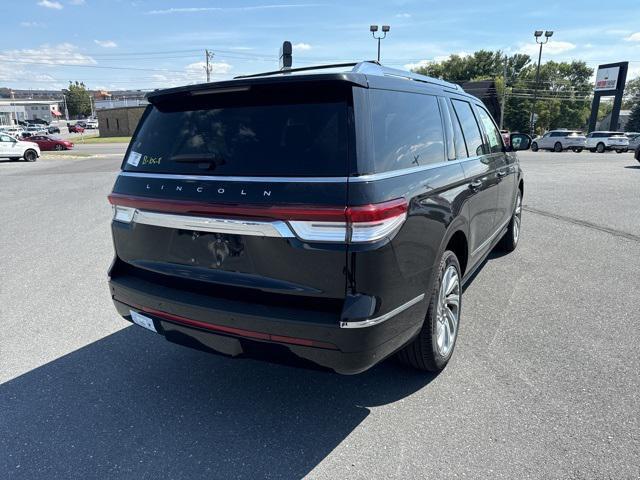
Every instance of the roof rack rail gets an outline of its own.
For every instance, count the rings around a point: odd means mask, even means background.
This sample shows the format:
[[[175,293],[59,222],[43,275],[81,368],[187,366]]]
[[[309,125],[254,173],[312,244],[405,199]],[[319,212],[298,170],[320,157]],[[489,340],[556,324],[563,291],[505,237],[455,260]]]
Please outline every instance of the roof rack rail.
[[[383,66],[378,61],[363,61],[359,62],[352,62],[293,68],[285,70],[279,70],[239,76],[233,78],[240,79],[267,76],[287,74],[287,73],[308,71],[344,67],[353,67],[351,73],[358,73],[382,76],[390,76],[437,85],[455,90],[463,90],[459,85],[431,77],[415,73]]]
[[[348,63],[343,63],[323,65],[304,67],[292,68],[284,70],[280,70],[264,72],[255,74],[243,75],[234,77],[234,79],[240,79],[258,77],[276,75],[285,74],[293,72],[305,71],[310,70],[314,70],[356,66],[359,63],[355,62],[350,62]]]
[[[353,70],[355,72],[390,76],[417,81],[425,83],[429,83],[457,90],[461,90],[460,86],[456,84],[435,78],[408,71],[387,67],[376,62],[370,61],[368,62],[360,62]]]

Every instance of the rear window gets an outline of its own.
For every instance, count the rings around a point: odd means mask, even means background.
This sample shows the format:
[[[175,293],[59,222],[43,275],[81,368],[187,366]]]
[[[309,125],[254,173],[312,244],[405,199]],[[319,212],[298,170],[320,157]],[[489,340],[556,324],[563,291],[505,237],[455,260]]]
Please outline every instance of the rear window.
[[[181,97],[158,101],[147,110],[130,148],[124,167],[125,171],[233,176],[344,176],[348,170],[349,121],[350,109],[345,89],[333,89],[315,90],[310,86],[302,92],[294,88],[263,90],[254,89],[244,92]]]

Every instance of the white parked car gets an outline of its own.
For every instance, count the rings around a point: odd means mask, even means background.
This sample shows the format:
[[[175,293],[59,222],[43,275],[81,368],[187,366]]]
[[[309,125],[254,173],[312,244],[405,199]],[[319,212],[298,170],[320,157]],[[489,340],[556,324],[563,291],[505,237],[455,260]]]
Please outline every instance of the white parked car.
[[[592,152],[602,153],[609,150],[614,150],[618,153],[628,152],[629,148],[629,138],[624,133],[611,131],[595,131],[588,134],[586,140],[586,147]]]
[[[44,126],[37,124],[31,124],[27,127],[26,131],[31,134],[33,135],[38,134],[46,134],[46,126],[42,127]]]
[[[572,150],[576,152],[581,152],[585,147],[586,138],[581,131],[573,130],[566,130],[554,130],[547,132],[543,135],[533,140],[531,147],[532,151],[545,150],[549,150],[557,152],[560,152],[566,149]]]
[[[98,121],[94,119],[88,119],[85,123],[85,128],[88,129],[98,129]]]
[[[23,131],[25,131],[23,127],[21,126],[2,126],[4,127],[0,127],[1,132],[12,136],[16,136],[20,135]]]
[[[0,136],[0,158],[9,158],[13,160],[23,159],[30,162],[36,161],[40,156],[40,148],[36,143],[25,141],[21,141],[7,134],[2,133]]]

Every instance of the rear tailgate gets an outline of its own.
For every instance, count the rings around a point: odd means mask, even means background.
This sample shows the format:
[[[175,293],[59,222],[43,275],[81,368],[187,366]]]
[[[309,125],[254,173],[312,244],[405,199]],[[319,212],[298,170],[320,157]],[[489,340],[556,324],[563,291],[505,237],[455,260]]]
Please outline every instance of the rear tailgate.
[[[109,200],[117,207],[112,229],[119,268],[113,270],[119,274],[136,276],[179,289],[186,288],[225,298],[269,304],[285,304],[324,301],[321,308],[333,308],[338,319],[346,289],[346,243],[301,240],[292,226],[296,222],[303,226],[307,220],[339,215],[345,210],[351,145],[351,85],[338,83],[317,88],[310,84],[297,87],[272,85],[226,90],[221,93],[156,97],[148,108],[132,141]]]

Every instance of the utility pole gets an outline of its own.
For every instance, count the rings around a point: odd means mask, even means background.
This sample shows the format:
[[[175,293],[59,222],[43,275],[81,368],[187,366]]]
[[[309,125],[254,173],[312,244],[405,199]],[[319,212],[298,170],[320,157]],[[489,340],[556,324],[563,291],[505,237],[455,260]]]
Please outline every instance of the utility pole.
[[[205,68],[206,74],[206,83],[210,82],[210,77],[212,70],[212,65],[210,61],[211,60],[213,59],[214,54],[207,49],[205,50],[206,64]]]
[[[15,95],[13,90],[11,90],[11,97],[12,101],[11,104],[12,110],[11,108],[12,114],[12,120],[14,125],[16,125],[18,124],[17,119],[17,115],[15,109],[15,105],[13,101],[14,99],[15,101]]]
[[[65,118],[68,122],[69,118],[69,114],[67,106],[66,96],[63,92],[64,111],[65,113]]]
[[[504,118],[504,112],[506,104],[506,100],[507,78],[507,58],[506,54],[504,58],[503,69],[503,88],[501,104],[500,121],[500,130],[504,129],[503,128]]]

